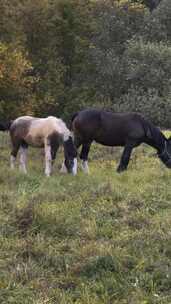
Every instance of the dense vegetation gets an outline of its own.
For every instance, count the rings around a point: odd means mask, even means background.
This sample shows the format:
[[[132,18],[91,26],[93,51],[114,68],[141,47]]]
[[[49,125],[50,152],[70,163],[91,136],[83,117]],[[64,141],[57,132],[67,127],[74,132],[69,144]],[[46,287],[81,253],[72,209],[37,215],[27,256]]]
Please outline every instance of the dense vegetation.
[[[74,111],[87,106],[96,106],[108,108],[118,111],[134,110],[143,112],[156,123],[164,126],[171,127],[171,82],[171,71],[170,67],[171,61],[171,0],[124,0],[120,1],[116,0],[24,0],[0,0],[0,18],[1,22],[0,31],[0,119],[13,118],[25,113],[43,116],[51,114],[68,119]]]
[[[98,145],[93,148],[90,157],[90,175],[84,175],[79,169],[79,174],[74,177],[60,174],[58,168],[61,162],[61,153],[58,157],[54,170],[53,176],[48,179],[43,174],[43,154],[38,150],[31,150],[29,154],[28,169],[28,175],[24,176],[16,169],[12,174],[9,168],[9,151],[1,146],[0,204],[0,304],[73,304],[171,304],[171,234],[170,230],[171,220],[171,172],[154,155],[154,150],[146,146],[135,149],[128,171],[120,175],[115,172],[120,153],[116,148],[113,153],[108,149]]]

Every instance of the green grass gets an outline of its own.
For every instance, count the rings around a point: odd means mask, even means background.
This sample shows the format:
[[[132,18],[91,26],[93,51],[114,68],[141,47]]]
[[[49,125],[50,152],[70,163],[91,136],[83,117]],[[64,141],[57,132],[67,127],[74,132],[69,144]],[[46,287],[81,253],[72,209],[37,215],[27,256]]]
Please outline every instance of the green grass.
[[[105,147],[94,145],[90,153],[90,175],[85,175],[79,170],[78,176],[63,175],[59,173],[59,168],[62,158],[62,153],[58,154],[53,174],[49,179],[43,175],[43,156],[40,150],[31,150],[28,159],[28,175],[21,174],[17,168],[13,173],[9,168],[9,149],[1,146],[0,157],[0,282],[0,304],[50,304],[54,303],[69,304],[73,303],[80,304],[162,304],[171,303],[171,172],[153,155],[155,151],[145,145],[135,149],[127,171],[120,175],[116,173],[116,168],[120,155],[120,149],[114,149],[113,153]]]

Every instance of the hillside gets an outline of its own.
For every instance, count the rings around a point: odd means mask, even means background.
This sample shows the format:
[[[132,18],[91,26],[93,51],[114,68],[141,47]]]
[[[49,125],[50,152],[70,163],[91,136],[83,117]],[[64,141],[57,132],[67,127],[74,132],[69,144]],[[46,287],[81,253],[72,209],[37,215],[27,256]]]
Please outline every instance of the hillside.
[[[171,173],[154,155],[154,150],[146,146],[139,147],[134,152],[127,171],[119,176],[115,170],[120,154],[120,149],[115,149],[111,154],[111,150],[95,144],[90,153],[90,175],[84,175],[80,170],[76,177],[60,174],[58,169],[62,160],[62,153],[58,154],[53,175],[50,179],[43,176],[43,153],[39,150],[30,150],[28,162],[28,176],[22,174],[16,169],[13,173],[9,168],[9,148],[1,146],[0,157],[1,168],[0,185],[0,304],[50,304],[54,303],[101,304],[134,304],[171,303],[171,187]]]

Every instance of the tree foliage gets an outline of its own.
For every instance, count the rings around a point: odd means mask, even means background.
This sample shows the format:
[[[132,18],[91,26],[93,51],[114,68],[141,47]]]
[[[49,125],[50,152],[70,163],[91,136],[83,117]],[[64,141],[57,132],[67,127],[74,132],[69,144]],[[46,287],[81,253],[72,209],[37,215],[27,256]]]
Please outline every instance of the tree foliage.
[[[26,59],[21,51],[13,48],[13,45],[7,45],[1,43],[0,46],[0,111],[1,117],[3,116],[11,118],[15,117],[17,112],[18,116],[23,111],[25,111],[25,106],[27,103],[27,109],[31,110],[31,103],[29,97],[31,98],[31,89],[34,81],[33,77],[27,77],[27,71],[31,69],[32,67],[29,61]],[[29,102],[30,108],[28,105]]]
[[[69,119],[72,113],[84,107],[97,105],[102,107],[125,110],[138,110],[148,114],[159,123],[171,125],[170,120],[160,115],[151,115],[154,108],[154,98],[159,105],[164,104],[165,114],[169,114],[167,110],[170,93],[170,51],[171,35],[170,31],[171,25],[171,5],[170,0],[155,1],[137,0],[58,0],[0,0],[1,7],[0,16],[0,39],[1,43],[0,52],[0,109],[2,118],[15,117],[23,113],[31,113],[40,116],[54,115]],[[141,106],[137,106],[134,100],[141,100]],[[159,112],[161,107],[157,106],[155,111]],[[143,103],[146,98],[148,107]],[[153,1],[153,8],[149,7]]]

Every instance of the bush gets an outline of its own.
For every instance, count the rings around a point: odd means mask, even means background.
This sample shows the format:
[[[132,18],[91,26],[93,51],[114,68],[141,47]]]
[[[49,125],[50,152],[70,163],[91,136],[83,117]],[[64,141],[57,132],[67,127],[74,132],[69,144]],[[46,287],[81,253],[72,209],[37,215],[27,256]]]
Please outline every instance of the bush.
[[[171,104],[170,100],[171,88],[171,72],[170,68],[171,56],[171,47],[165,44],[159,43],[144,42],[141,38],[139,41],[132,40],[128,43],[128,47],[124,54],[125,78],[125,88],[127,88],[124,94],[123,94],[112,102],[112,108],[121,111],[136,111],[141,112],[152,119],[157,124],[167,127],[171,127],[171,121],[170,117],[171,111]]]
[[[167,42],[171,42],[171,30],[170,32],[171,24],[171,1],[169,0],[162,0],[159,6],[154,10],[153,14],[147,14],[146,19],[146,25],[141,29],[141,33],[146,40],[160,42],[160,41]]]
[[[145,91],[141,88],[137,87],[133,87],[129,89],[128,93],[124,95],[116,102],[112,105],[112,109],[116,111],[124,112],[125,111],[131,111],[140,112],[150,119],[157,125],[170,128],[171,126],[171,100],[168,95],[168,97],[163,97],[159,96],[157,91],[154,89],[149,89]]]
[[[137,86],[142,88],[146,91],[149,89],[154,89],[158,92],[159,96],[166,96],[170,93],[171,75],[170,65],[171,59],[171,47],[162,44],[150,43],[151,42],[145,43],[142,40],[138,41],[131,41],[125,54],[125,63],[127,66],[127,79],[130,85]]]

